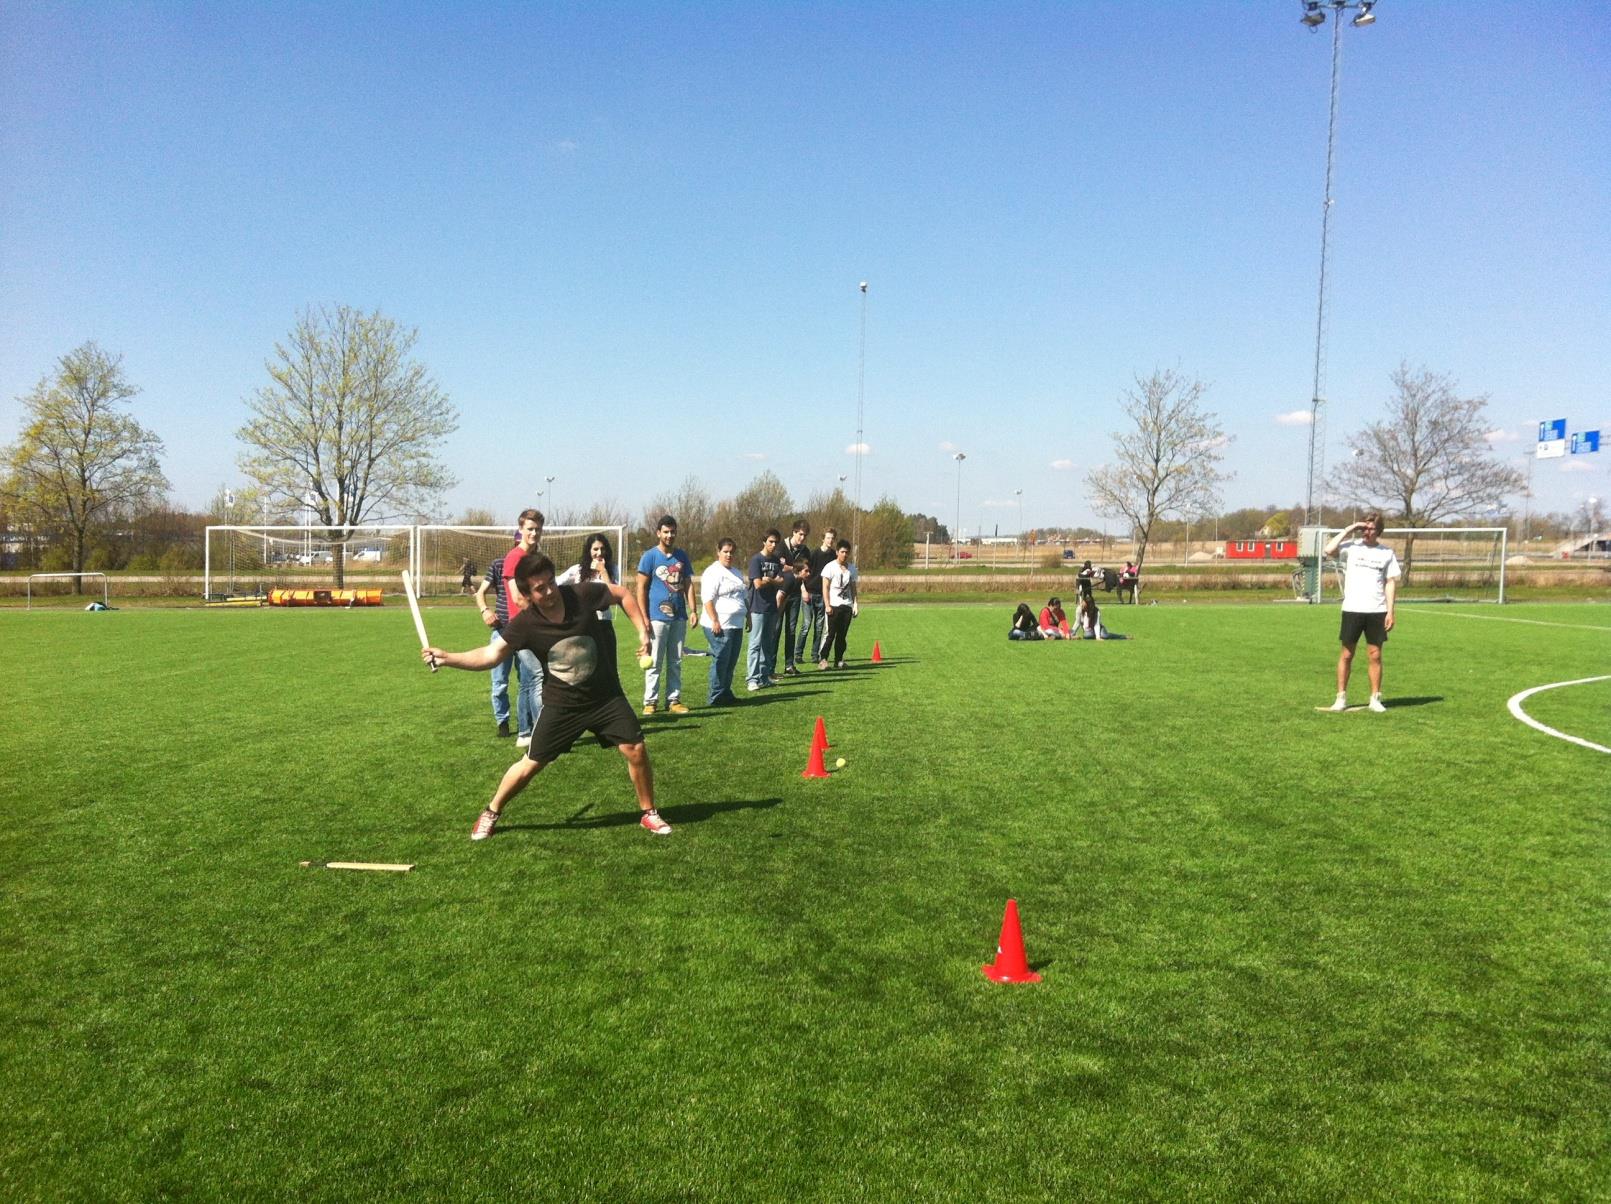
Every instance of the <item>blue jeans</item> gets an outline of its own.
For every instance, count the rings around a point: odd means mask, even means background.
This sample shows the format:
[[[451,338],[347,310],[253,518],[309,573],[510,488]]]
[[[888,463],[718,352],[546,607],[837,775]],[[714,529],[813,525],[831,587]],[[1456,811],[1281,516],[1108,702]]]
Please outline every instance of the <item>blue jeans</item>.
[[[776,636],[779,616],[776,611],[752,611],[749,616],[750,624],[747,664],[747,683],[753,686],[764,686],[769,684],[775,667]]]
[[[687,627],[687,619],[651,620],[652,639],[650,652],[653,662],[645,674],[644,704],[656,704],[659,700],[662,671],[665,677],[666,703],[680,700],[682,671],[681,662]]]
[[[743,631],[741,627],[714,632],[709,628],[704,629],[708,645],[711,651],[711,663],[709,681],[709,697],[712,702],[732,700],[734,696],[732,690],[733,678],[742,644]]]
[[[508,681],[511,664],[510,660],[494,666],[491,671],[491,703],[495,724],[505,724],[510,719],[510,705],[508,691]],[[501,635],[495,630],[490,633],[489,645],[501,645],[503,641]]]
[[[793,649],[792,663],[816,660],[816,651],[821,643],[823,624],[823,599],[819,594],[808,603],[803,601]]]
[[[543,672],[537,656],[529,650],[522,649],[516,653],[514,660],[518,663],[519,682],[517,701],[518,731],[523,736],[531,733],[542,710],[541,691]]]

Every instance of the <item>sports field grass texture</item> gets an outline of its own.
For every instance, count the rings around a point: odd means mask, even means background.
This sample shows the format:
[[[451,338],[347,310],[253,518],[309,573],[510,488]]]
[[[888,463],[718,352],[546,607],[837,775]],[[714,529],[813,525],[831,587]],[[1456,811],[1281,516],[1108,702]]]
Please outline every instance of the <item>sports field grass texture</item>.
[[[539,778],[490,841],[472,845],[467,831],[514,749],[493,737],[484,677],[421,667],[407,611],[163,611],[0,615],[5,664],[0,775],[0,1196],[9,1199],[824,1199],[1603,1199],[1611,1180],[1609,757],[1524,727],[1505,702],[1526,686],[1611,673],[1611,607],[1406,608],[1387,649],[1389,713],[1330,715],[1336,611],[1268,605],[1106,608],[1124,643],[1008,644],[1009,607],[867,607],[853,631],[853,668],[806,675],[730,710],[703,710],[705,659],[685,662],[691,714],[646,722],[670,838],[641,831],[619,755],[583,746]],[[1611,681],[1536,694],[1528,708],[1541,722],[1611,746]],[[984,980],[1007,897],[1017,897],[1038,985],[1005,987]],[[433,641],[462,649],[485,637],[466,607],[426,609]],[[816,715],[847,766],[827,781],[801,780]],[[416,862],[406,876],[299,869],[299,860]],[[865,664],[874,636],[889,660]]]

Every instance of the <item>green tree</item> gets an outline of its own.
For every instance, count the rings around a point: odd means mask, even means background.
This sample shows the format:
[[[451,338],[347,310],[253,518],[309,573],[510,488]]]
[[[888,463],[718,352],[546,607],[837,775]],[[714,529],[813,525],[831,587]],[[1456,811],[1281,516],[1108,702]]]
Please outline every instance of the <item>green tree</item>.
[[[5,477],[1,488],[15,520],[65,540],[67,571],[83,572],[95,546],[110,539],[110,526],[159,502],[169,485],[158,464],[163,441],[121,409],[140,392],[123,374],[121,357],[112,357],[91,340],[58,359],[55,371],[41,379],[31,392],[19,398],[26,419],[18,442],[4,450]]]
[[[378,312],[368,313],[342,306],[305,312],[265,366],[271,381],[248,402],[253,416],[237,433],[245,448],[239,459],[241,469],[273,497],[292,505],[307,497],[327,539],[344,541],[356,526],[428,511],[433,499],[455,482],[437,458],[439,442],[456,429],[459,415],[423,366],[409,357],[418,336]],[[338,542],[333,562],[335,585],[344,584],[344,546]]]

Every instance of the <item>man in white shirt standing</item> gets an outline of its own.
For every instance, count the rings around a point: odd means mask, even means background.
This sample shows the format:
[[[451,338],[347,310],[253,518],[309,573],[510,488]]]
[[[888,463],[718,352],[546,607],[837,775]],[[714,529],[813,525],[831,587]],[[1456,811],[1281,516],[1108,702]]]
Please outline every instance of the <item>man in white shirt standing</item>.
[[[1382,675],[1382,646],[1393,627],[1396,592],[1401,570],[1394,551],[1378,543],[1383,521],[1379,512],[1370,512],[1364,519],[1337,533],[1324,548],[1324,557],[1339,556],[1344,568],[1344,579],[1340,634],[1341,650],[1337,668],[1337,696],[1330,710],[1339,712],[1348,709],[1346,691],[1354,653],[1360,635],[1364,634],[1368,648],[1368,671],[1371,689],[1369,709],[1375,713],[1387,710],[1381,699]],[[1362,533],[1359,539],[1348,538],[1356,531]]]

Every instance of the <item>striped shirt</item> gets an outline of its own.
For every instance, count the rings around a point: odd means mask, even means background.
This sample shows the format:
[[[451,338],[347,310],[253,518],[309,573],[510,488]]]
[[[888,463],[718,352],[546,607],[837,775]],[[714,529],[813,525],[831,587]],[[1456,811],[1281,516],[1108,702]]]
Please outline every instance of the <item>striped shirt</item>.
[[[503,586],[504,555],[500,554],[491,561],[484,575],[484,581],[491,588],[495,601],[495,619],[494,630],[500,632],[509,619],[507,594]]]

